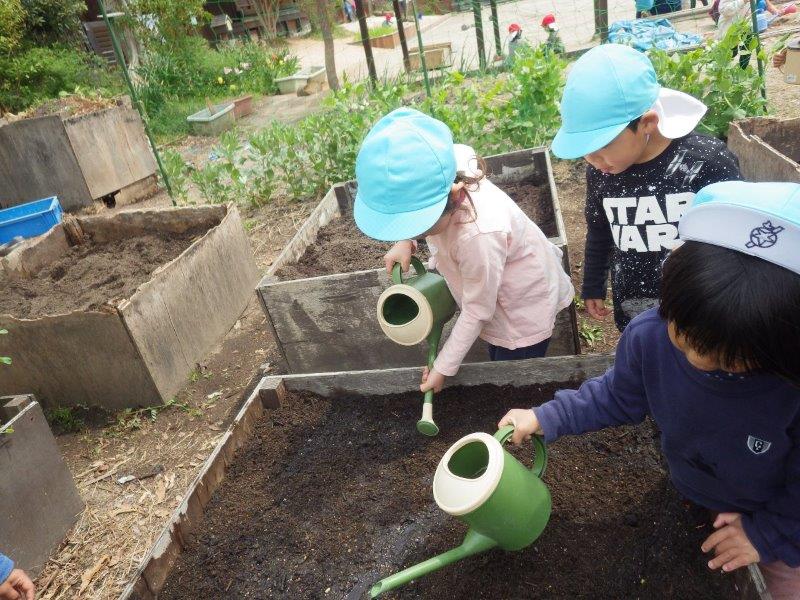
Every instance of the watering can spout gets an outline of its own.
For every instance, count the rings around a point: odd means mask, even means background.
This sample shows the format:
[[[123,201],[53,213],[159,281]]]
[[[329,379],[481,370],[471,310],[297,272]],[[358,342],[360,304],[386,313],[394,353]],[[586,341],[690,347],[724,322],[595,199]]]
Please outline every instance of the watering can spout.
[[[461,545],[418,564],[385,578],[373,585],[370,591],[370,597],[375,598],[384,593],[402,586],[410,582],[463,559],[486,551],[498,545],[495,541],[471,529],[467,533]]]

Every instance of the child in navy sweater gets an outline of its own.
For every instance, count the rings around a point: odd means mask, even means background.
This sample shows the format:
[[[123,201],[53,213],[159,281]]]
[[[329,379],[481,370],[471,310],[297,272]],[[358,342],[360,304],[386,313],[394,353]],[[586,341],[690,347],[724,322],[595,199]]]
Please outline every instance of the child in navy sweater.
[[[661,442],[673,484],[683,496],[718,514],[713,524],[716,531],[707,538],[700,549],[709,554],[708,568],[730,571],[758,562],[774,600],[800,599],[800,291],[800,184],[723,182],[702,189],[678,225],[683,244],[671,253],[664,264],[660,307],[640,314],[625,330],[617,348],[615,365],[602,376],[586,381],[579,389],[558,391],[553,400],[531,410],[513,409],[499,423],[516,425],[513,440],[517,443],[537,432],[551,442],[564,435],[574,435],[615,425],[639,423],[649,414],[662,432]]]
[[[15,569],[13,561],[6,556],[0,553],[0,600],[34,600],[35,592],[34,586],[30,579],[22,569]]]

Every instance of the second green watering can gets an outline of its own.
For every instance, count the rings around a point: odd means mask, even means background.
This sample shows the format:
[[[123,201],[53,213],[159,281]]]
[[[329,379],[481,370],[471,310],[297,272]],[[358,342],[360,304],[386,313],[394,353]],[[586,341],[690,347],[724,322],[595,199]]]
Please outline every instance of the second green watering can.
[[[377,318],[382,329],[389,338],[398,344],[411,346],[427,340],[428,344],[428,369],[433,368],[444,324],[455,314],[457,306],[442,276],[428,271],[417,257],[412,257],[411,262],[416,272],[415,276],[403,279],[400,263],[395,264],[392,273],[393,285],[385,290],[379,298],[377,306]],[[436,435],[439,429],[433,420],[432,409],[433,390],[425,393],[422,417],[416,425],[421,433],[431,436]]]
[[[514,426],[501,428],[494,436],[480,432],[467,435],[454,444],[441,459],[434,476],[433,493],[435,501],[441,509],[467,523],[470,527],[461,545],[448,551],[379,581],[369,590],[372,598],[453,563],[496,546],[509,551],[519,550],[533,543],[545,529],[551,513],[551,497],[548,489],[540,478],[546,468],[547,458],[546,448],[541,437],[534,436],[535,456],[532,469],[528,469],[502,447],[511,436]]]

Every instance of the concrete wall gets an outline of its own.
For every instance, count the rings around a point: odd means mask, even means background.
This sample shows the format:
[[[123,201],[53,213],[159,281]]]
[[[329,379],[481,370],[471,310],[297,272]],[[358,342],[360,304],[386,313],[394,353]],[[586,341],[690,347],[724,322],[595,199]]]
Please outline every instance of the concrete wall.
[[[25,396],[20,412],[0,427],[1,432],[13,428],[13,432],[0,433],[0,544],[0,550],[14,560],[18,566],[36,576],[52,553],[61,543],[84,507],[71,475],[61,455],[39,404]],[[15,404],[19,407],[18,399],[0,398],[0,405]]]

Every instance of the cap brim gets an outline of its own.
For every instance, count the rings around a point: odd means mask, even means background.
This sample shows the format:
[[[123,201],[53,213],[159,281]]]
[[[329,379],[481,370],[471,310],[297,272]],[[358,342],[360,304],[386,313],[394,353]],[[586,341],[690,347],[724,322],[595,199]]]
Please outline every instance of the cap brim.
[[[582,132],[570,133],[564,131],[563,127],[559,130],[553,141],[551,148],[554,155],[562,159],[575,159],[583,157],[599,150],[615,139],[626,127],[628,123],[624,123],[600,129]]]
[[[442,215],[447,205],[448,196],[446,195],[440,202],[416,211],[400,213],[383,213],[370,208],[363,200],[358,191],[354,205],[354,219],[359,229],[367,236],[380,241],[392,242],[407,239],[412,239],[419,236],[430,229]]]
[[[706,105],[692,96],[672,89],[662,88],[656,101],[652,108],[659,116],[658,129],[663,136],[670,139],[680,138],[692,132],[701,121],[707,110]]]

